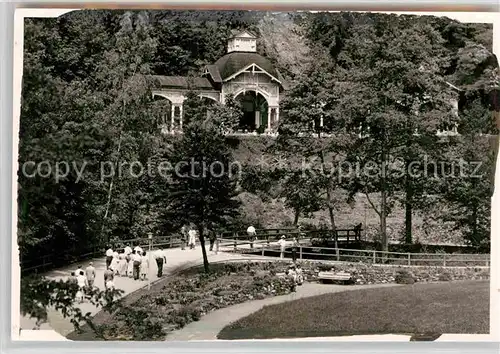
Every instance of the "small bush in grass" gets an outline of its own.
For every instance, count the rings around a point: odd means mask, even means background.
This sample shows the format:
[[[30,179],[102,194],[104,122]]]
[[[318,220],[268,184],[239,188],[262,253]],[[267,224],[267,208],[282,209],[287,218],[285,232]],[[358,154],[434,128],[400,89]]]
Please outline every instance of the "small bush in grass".
[[[414,284],[415,282],[415,280],[411,273],[405,270],[399,270],[395,277],[395,282],[398,284]]]
[[[439,276],[439,281],[449,281],[453,280],[453,278],[451,274],[446,272],[445,273],[441,273]]]

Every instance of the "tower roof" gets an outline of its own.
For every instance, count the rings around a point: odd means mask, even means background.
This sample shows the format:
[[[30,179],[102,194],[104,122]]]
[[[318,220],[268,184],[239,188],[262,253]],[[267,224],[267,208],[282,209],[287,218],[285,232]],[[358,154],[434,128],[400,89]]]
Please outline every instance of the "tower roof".
[[[229,38],[229,39],[238,38],[249,38],[256,39],[257,37],[258,36],[254,33],[250,31],[246,30],[231,30],[231,35]]]
[[[280,80],[280,75],[268,59],[255,52],[231,52],[218,59],[213,65],[217,67],[221,80],[225,80],[253,63],[275,78]]]

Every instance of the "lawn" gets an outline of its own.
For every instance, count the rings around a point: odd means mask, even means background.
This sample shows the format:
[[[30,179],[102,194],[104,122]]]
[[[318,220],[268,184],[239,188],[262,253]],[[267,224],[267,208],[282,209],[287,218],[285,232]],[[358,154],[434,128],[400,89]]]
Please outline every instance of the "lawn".
[[[310,297],[276,305],[268,306],[224,328],[218,335],[218,339],[259,339],[381,334],[450,333],[461,333],[480,334],[489,333],[489,281],[467,281],[460,282],[406,285],[398,287],[360,290]]]

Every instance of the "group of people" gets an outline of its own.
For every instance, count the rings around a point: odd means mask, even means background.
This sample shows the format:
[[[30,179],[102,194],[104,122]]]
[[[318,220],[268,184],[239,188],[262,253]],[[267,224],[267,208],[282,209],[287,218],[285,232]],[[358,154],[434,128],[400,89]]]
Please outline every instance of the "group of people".
[[[192,250],[196,248],[196,242],[199,233],[193,225],[187,226],[186,225],[181,228],[181,249],[185,251],[186,245]],[[205,227],[204,232],[204,236],[209,238],[210,246],[209,250],[212,251],[216,240],[216,232]]]
[[[292,261],[295,263],[297,259],[297,252],[299,249],[300,245],[296,237],[294,237],[291,243],[292,249]],[[280,245],[280,258],[284,260],[285,250],[286,252],[286,247],[288,243],[284,234],[277,243]]]
[[[130,246],[127,246],[118,252],[109,247],[106,253],[106,269],[109,270],[108,275],[116,276],[127,276],[132,278],[135,280],[147,280],[150,273],[150,257],[147,252],[143,250],[140,246],[136,246],[133,250]],[[166,253],[161,249],[152,251],[151,258],[155,260],[157,265],[157,276],[160,277],[163,275],[163,268],[166,263]]]
[[[78,266],[78,270],[71,272],[70,281],[78,285],[78,290],[76,294],[76,301],[80,303],[84,301],[85,296],[89,294],[94,288],[94,284],[96,276],[96,271],[91,261],[88,266],[84,271],[81,266]]]
[[[115,288],[114,280],[115,276],[130,277],[136,280],[147,280],[149,275],[150,259],[149,255],[140,246],[136,246],[133,250],[129,245],[120,250],[114,250],[109,246],[105,253],[106,257],[106,268],[104,272],[104,284],[105,290],[111,290]],[[95,287],[96,273],[96,269],[91,261],[85,271],[80,265],[76,271],[71,272],[69,281],[78,285],[78,290],[76,294],[76,301],[80,303],[84,301],[85,297],[89,296],[91,292]],[[157,277],[163,277],[163,268],[167,261],[165,252],[161,249],[152,251],[151,258],[155,260],[157,265]]]
[[[113,276],[125,276],[132,277],[136,280],[140,279],[145,280],[149,273],[149,258],[144,250],[140,246],[136,246],[133,250],[129,245],[120,250],[113,250],[110,246],[106,251],[106,269],[110,270]]]
[[[292,280],[292,291],[296,291],[296,285],[303,285],[304,279],[303,272],[301,266],[297,262],[297,253],[300,247],[300,245],[296,237],[294,237],[291,243],[292,255],[292,265],[289,266],[286,272],[287,276]],[[286,248],[290,243],[286,240],[286,236],[282,235],[278,242],[277,242],[280,247],[280,259],[284,259]],[[257,233],[255,228],[251,224],[247,229],[247,234],[250,241],[257,241]]]
[[[301,267],[300,264],[297,264],[293,263],[295,264],[290,265],[287,271],[287,275],[292,281],[291,289],[293,293],[294,292],[296,291],[296,286],[299,285],[299,286],[303,284],[304,280],[303,272]]]

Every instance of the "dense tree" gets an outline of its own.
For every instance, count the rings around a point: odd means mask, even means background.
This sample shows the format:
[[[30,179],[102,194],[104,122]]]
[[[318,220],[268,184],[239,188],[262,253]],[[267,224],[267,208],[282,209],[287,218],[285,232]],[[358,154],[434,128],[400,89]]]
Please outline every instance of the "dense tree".
[[[428,155],[437,142],[433,132],[442,123],[450,124],[458,118],[448,115],[448,100],[454,91],[445,81],[457,86],[460,92],[458,126],[464,139],[442,143],[445,158],[463,157],[482,161],[483,140],[477,134],[496,134],[490,128],[488,100],[491,90],[498,82],[497,61],[491,54],[491,26],[460,23],[444,18],[352,13],[312,13],[280,14],[242,11],[75,11],[55,19],[26,19],[19,161],[22,167],[24,162],[69,162],[69,171],[57,179],[34,176],[31,163],[19,172],[19,243],[23,260],[51,254],[78,255],[109,240],[118,242],[152,232],[157,235],[174,232],[184,221],[196,222],[202,243],[204,227],[211,222],[227,223],[237,210],[236,187],[269,199],[284,196],[288,206],[304,214],[324,206],[328,211],[332,231],[336,229],[337,192],[340,188],[381,196],[382,206],[371,203],[380,215],[381,231],[393,203],[405,204],[407,242],[411,239],[412,212],[432,202],[428,194],[433,194],[452,211],[447,215],[471,243],[478,244],[487,236],[489,204],[484,196],[490,182],[471,178],[448,180],[429,185],[427,179],[401,175],[339,179],[338,162],[388,164],[390,169]],[[233,162],[227,136],[242,115],[237,102],[229,96],[225,106],[217,104],[206,105],[193,91],[185,104],[186,132],[182,137],[161,136],[158,124],[168,108],[162,101],[152,101],[150,74],[198,76],[200,69],[226,53],[227,40],[233,29],[248,29],[262,35],[257,49],[268,56],[291,84],[281,102],[282,122],[276,146],[265,153],[282,155],[291,162],[274,173],[250,160],[239,180],[236,176],[193,178],[150,176],[138,166],[157,165],[164,160],[221,161],[225,168]],[[311,162],[310,174],[298,173],[303,160]],[[51,283],[50,290],[65,287]],[[63,264],[71,259],[57,258]]]
[[[167,216],[177,221],[178,226],[193,223],[197,229],[202,250],[205,272],[209,272],[209,267],[205,244],[205,230],[216,225],[223,225],[231,218],[237,215],[239,203],[236,199],[236,185],[239,172],[239,167],[233,163],[232,155],[218,124],[205,118],[205,112],[201,109],[196,112],[194,109],[189,112],[197,115],[190,117],[190,122],[184,129],[184,133],[180,139],[174,142],[167,156],[172,167],[168,179],[168,209]]]
[[[440,73],[443,63],[447,58],[446,54],[442,49],[442,41],[438,32],[428,25],[413,24],[408,17],[386,16],[372,16],[371,23],[357,27],[357,31],[344,44],[344,50],[337,59],[342,62],[346,79],[350,83],[338,103],[352,127],[360,126],[363,131],[358,140],[356,149],[352,150],[361,165],[369,168],[370,173],[364,173],[353,179],[350,187],[352,193],[363,191],[380,218],[380,230],[382,249],[386,251],[388,246],[386,219],[391,210],[401,183],[404,183],[404,200],[407,210],[413,204],[414,192],[411,176],[408,169],[410,163],[417,160],[425,153],[424,142],[433,147],[435,134],[440,123],[450,120],[452,92],[446,88],[444,80]],[[380,192],[380,205],[376,206],[369,198],[372,192]],[[402,161],[403,173],[394,173]],[[407,216],[411,218],[411,208]],[[411,230],[411,221],[407,227]],[[372,165],[374,170],[367,166]]]

